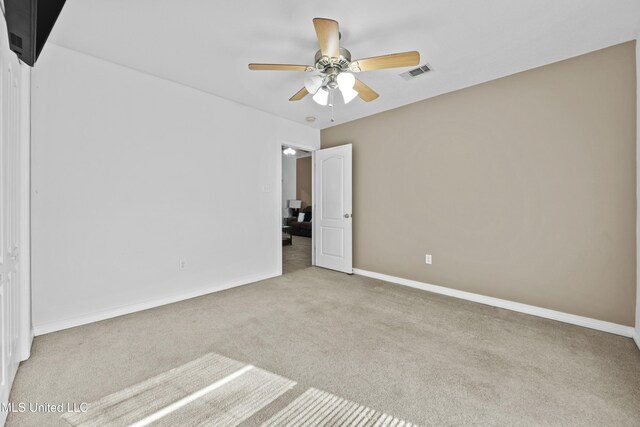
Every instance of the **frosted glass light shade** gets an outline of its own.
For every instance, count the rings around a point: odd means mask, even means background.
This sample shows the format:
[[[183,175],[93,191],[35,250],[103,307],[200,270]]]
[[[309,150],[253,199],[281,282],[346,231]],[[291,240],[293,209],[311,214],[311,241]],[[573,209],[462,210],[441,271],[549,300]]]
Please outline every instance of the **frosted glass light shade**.
[[[353,100],[354,98],[358,96],[358,92],[351,88],[348,88],[344,89],[340,89],[344,100],[345,104],[347,104]]]
[[[314,75],[310,76],[307,76],[304,81],[304,85],[307,90],[309,94],[313,95],[321,88],[323,81],[323,80],[322,76],[318,75]]]
[[[323,106],[326,106],[328,101],[329,92],[325,89],[324,88],[320,88],[313,97],[313,100],[317,103]]]
[[[341,90],[348,89],[352,89],[354,86],[355,82],[355,78],[353,74],[345,72],[341,72],[337,77],[337,82],[340,89]]]

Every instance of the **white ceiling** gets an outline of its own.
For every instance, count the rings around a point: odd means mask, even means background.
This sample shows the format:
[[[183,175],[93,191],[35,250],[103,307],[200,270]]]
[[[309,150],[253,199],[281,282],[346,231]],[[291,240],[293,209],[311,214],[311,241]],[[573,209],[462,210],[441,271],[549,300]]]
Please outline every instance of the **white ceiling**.
[[[290,0],[244,0],[222,1],[200,0],[68,0],[50,39],[53,43],[214,94],[316,128],[331,127],[329,107],[319,107],[308,97],[296,103],[287,100],[303,86],[304,73],[290,72],[248,71],[248,62],[312,64],[317,45],[311,18],[322,17],[339,20],[343,45],[351,51],[353,59],[416,49],[435,71],[407,82],[397,75],[408,68],[360,73],[359,78],[381,94],[380,98],[370,103],[357,99],[348,105],[335,105],[335,125],[479,83],[637,38],[640,33],[640,0],[407,0],[403,1],[373,0],[336,0],[314,1]],[[304,121],[309,114],[317,117],[315,124]]]

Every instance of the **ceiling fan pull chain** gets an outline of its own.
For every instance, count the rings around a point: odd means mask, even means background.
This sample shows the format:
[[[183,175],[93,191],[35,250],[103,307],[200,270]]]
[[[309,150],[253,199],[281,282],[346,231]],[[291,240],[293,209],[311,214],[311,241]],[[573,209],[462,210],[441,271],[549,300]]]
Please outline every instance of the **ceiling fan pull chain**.
[[[331,112],[331,122],[334,122],[334,110],[333,95],[334,91],[332,90],[330,93],[330,98],[331,104],[330,102]]]

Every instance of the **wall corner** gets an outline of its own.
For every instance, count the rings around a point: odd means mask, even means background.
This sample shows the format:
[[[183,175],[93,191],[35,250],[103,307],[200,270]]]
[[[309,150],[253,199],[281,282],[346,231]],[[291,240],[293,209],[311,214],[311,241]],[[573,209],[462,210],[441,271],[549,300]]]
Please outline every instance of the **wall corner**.
[[[640,240],[639,236],[640,224],[640,197],[638,190],[640,187],[640,175],[638,165],[640,165],[640,33],[636,39],[636,117],[636,132],[637,136],[636,143],[636,201],[637,205],[636,212],[636,296],[635,338],[636,343],[640,350],[640,246],[639,244]]]

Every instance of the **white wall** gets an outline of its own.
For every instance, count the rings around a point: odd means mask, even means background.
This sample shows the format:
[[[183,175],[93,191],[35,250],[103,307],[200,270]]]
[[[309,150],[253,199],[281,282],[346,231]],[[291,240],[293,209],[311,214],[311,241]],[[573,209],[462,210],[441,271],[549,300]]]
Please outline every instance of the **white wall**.
[[[220,98],[79,53],[49,43],[33,72],[32,212],[33,220],[33,322],[37,334],[261,279],[279,274],[281,244],[278,158],[282,144],[293,143],[318,149],[319,131]],[[179,271],[179,260],[186,260],[186,270]]]
[[[284,218],[289,216],[288,204],[288,200],[296,199],[296,170],[297,156],[290,156],[282,155],[282,216]]]

